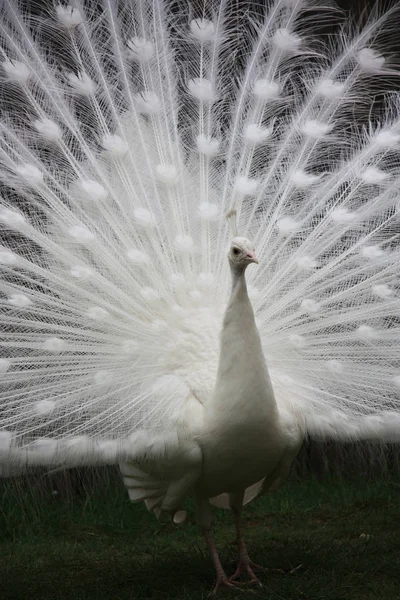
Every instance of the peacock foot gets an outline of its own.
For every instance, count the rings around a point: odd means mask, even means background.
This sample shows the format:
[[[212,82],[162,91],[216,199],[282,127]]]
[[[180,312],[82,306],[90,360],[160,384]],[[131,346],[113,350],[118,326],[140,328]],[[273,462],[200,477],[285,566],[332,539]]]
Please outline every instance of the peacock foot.
[[[230,578],[231,582],[239,578],[244,576],[248,578],[247,585],[256,585],[261,586],[262,584],[256,575],[255,571],[266,573],[275,573],[282,574],[286,573],[281,569],[273,568],[265,568],[255,563],[247,556],[242,556],[244,557],[239,558],[236,571]]]
[[[234,574],[230,577],[230,581],[233,582],[243,576],[248,578],[247,584],[261,586],[261,582],[256,575],[254,571],[264,571],[263,567],[252,562],[249,557],[244,556],[239,558],[236,570]]]
[[[218,592],[223,591],[228,591],[233,589],[236,591],[241,590],[240,586],[240,582],[235,582],[228,578],[225,573],[221,574],[218,573],[216,583],[212,591],[208,596],[212,597],[216,596]]]

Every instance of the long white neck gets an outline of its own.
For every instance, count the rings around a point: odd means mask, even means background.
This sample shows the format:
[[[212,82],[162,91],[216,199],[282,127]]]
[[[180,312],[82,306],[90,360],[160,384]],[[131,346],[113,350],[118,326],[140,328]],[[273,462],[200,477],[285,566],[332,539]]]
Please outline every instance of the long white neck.
[[[259,334],[256,326],[253,309],[248,295],[244,270],[238,271],[232,269],[232,290],[225,313],[221,335],[220,354],[214,402],[224,402],[227,410],[226,402],[232,409],[246,407],[246,412],[250,410],[259,411],[264,414],[276,412],[276,404],[263,353]]]

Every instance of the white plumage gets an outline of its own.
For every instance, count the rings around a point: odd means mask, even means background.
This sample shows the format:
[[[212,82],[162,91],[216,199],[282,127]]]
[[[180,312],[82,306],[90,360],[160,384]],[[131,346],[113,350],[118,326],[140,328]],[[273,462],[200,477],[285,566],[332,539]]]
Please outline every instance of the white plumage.
[[[400,440],[399,213],[400,117],[389,39],[396,10],[371,15],[360,32],[341,24],[338,10],[313,1],[277,0],[262,8],[252,2],[179,2],[106,0],[102,2],[78,1],[28,15],[17,1],[5,4],[1,22],[0,253],[0,326],[0,462],[6,473],[36,465],[65,466],[119,463],[132,500],[143,500],[154,513],[171,512],[177,522],[183,519],[180,509],[186,494],[196,493],[201,524],[214,559],[219,586],[230,585],[220,565],[210,533],[209,501],[234,510],[239,540],[239,574],[246,573],[256,581],[240,532],[239,515],[242,504],[283,481],[305,435],[348,440]],[[338,23],[329,36],[318,37],[318,27],[336,17]],[[240,238],[231,234],[224,215],[236,216]],[[243,273],[255,250],[260,264]]]

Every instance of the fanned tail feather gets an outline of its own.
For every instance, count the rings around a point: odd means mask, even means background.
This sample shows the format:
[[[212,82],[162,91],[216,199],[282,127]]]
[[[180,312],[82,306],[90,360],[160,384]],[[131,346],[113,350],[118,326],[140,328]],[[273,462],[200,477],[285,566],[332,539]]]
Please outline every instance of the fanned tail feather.
[[[134,459],[151,451],[162,456],[186,432],[187,414],[197,415],[212,394],[218,360],[218,334],[230,283],[225,251],[232,234],[224,216],[235,210],[238,232],[254,241],[260,265],[249,273],[249,290],[282,418],[315,435],[337,438],[399,440],[400,341],[398,191],[399,184],[400,114],[395,65],[388,64],[395,11],[372,15],[360,31],[340,24],[340,11],[312,2],[277,0],[264,9],[249,2],[173,3],[144,0],[134,2],[105,0],[102,4],[78,1],[35,16],[24,14],[23,3],[6,3],[0,30],[2,111],[0,145],[1,206],[0,289],[0,457],[16,466],[95,464]],[[339,22],[334,36],[317,37],[334,16]],[[388,92],[379,104],[373,98],[383,85]]]

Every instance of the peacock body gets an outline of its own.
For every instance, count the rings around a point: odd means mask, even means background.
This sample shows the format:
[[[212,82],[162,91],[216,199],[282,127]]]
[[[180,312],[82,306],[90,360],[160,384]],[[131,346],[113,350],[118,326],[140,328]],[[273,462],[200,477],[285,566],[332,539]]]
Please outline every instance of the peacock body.
[[[282,482],[305,435],[348,440],[400,440],[399,211],[400,120],[396,73],[390,41],[397,8],[369,15],[361,29],[347,26],[337,8],[316,1],[278,0],[262,7],[250,2],[219,1],[194,3],[139,0],[75,1],[27,13],[22,2],[4,3],[0,32],[2,52],[0,165],[1,193],[0,302],[0,456],[3,473],[32,466],[68,466],[119,463],[132,500],[144,500],[153,511],[177,512],[188,492],[197,494],[200,520],[215,561],[219,585],[229,585],[219,569],[209,535],[210,522],[208,499],[239,514],[242,503]],[[244,272],[255,249],[260,264]],[[236,225],[230,229],[224,215],[236,215]],[[242,551],[240,572],[250,568]]]

